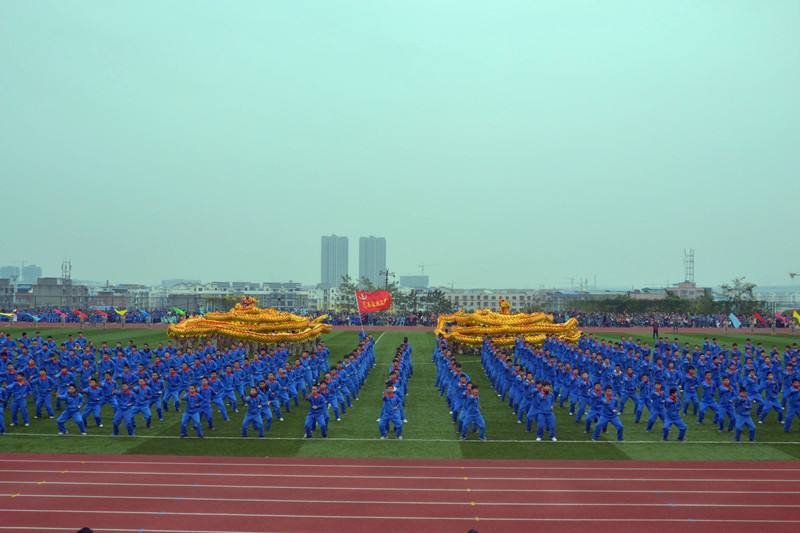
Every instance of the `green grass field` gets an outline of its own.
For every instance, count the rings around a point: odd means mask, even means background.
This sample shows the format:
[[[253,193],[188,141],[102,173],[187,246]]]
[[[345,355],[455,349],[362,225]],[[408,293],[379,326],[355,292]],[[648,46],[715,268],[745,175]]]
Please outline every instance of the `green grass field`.
[[[757,443],[734,443],[732,433],[718,433],[712,425],[697,426],[690,418],[686,443],[660,442],[660,423],[653,433],[647,433],[642,424],[634,425],[630,411],[623,415],[626,442],[592,442],[564,408],[556,411],[559,443],[537,442],[517,421],[510,408],[497,397],[483,373],[477,356],[464,356],[459,359],[482,391],[482,410],[487,424],[489,440],[481,443],[473,435],[465,442],[459,441],[449,415],[446,401],[434,386],[435,370],[431,360],[434,338],[431,332],[376,332],[378,366],[371,371],[358,400],[339,422],[331,421],[328,439],[304,439],[302,429],[307,407],[303,403],[281,422],[276,421],[265,439],[239,439],[241,413],[226,424],[216,415],[217,430],[207,432],[207,439],[179,439],[179,416],[170,411],[163,423],[156,422],[150,430],[140,427],[136,438],[111,436],[111,410],[104,412],[105,428],[90,428],[88,436],[57,436],[54,419],[31,420],[30,427],[7,428],[7,434],[0,437],[0,451],[55,453],[95,453],[283,456],[472,459],[620,459],[784,460],[800,458],[800,429],[784,435],[773,414],[758,430]],[[410,379],[406,410],[409,421],[405,428],[405,440],[378,440],[376,419],[380,412],[382,388],[392,353],[406,334],[413,346],[414,376]],[[94,341],[152,343],[166,341],[164,330],[126,329],[122,330],[89,330],[86,335]],[[332,350],[332,361],[339,355],[350,351],[357,341],[356,332],[334,332],[324,338]],[[797,341],[797,337],[750,335],[753,341],[780,348]],[[747,335],[716,335],[721,343],[743,342]],[[681,342],[702,343],[703,335],[678,335]],[[75,330],[47,330],[59,341]],[[14,334],[23,329],[1,328]],[[618,336],[602,335],[610,340]]]

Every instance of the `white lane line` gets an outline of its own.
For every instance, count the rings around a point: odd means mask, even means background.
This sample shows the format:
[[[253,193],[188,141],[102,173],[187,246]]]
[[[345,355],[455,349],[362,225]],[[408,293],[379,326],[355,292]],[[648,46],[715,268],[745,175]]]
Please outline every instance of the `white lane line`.
[[[681,490],[659,489],[652,490],[612,489],[548,489],[506,488],[440,488],[418,487],[380,487],[380,491],[417,492],[473,493],[487,492],[542,493],[605,493],[636,494],[640,493],[649,494],[740,494],[757,495],[762,494],[777,495],[786,494],[791,495],[800,494],[800,491],[790,491],[758,490],[754,491],[738,490]],[[135,487],[196,488],[233,489],[250,490],[254,489],[263,490],[274,489],[278,490],[339,491],[375,491],[376,487],[360,487],[315,485],[309,486],[297,485],[207,484],[185,483],[137,483],[58,481],[16,481],[0,480],[0,484],[9,485],[37,485],[72,486],[125,487]]]
[[[397,521],[401,520],[420,521],[464,521],[473,522],[477,520],[473,517],[407,516],[393,516],[339,515],[323,514],[319,515],[305,514],[245,513],[210,513],[188,512],[158,512],[158,516],[217,517],[316,519],[333,520],[337,519],[350,520],[386,520]],[[690,518],[681,519],[669,518],[547,518],[507,517],[482,517],[478,520],[485,522],[632,522],[717,523],[778,524],[800,524],[800,520],[718,519]],[[142,516],[142,511],[108,510],[43,509],[0,508],[0,512],[12,513],[77,514],[136,515]]]
[[[723,468],[681,467],[628,467],[618,466],[596,467],[568,466],[524,466],[432,465],[415,463],[409,464],[358,464],[267,462],[256,463],[187,461],[162,461],[142,460],[134,461],[116,460],[110,456],[87,456],[86,460],[68,459],[8,459],[0,457],[0,463],[69,464],[91,464],[95,463],[129,465],[167,465],[219,467],[239,466],[244,467],[313,468],[378,469],[406,469],[471,470],[498,470],[567,471],[671,471],[748,472],[800,472],[800,468],[786,468],[782,466],[792,462],[786,461],[776,464],[772,461],[764,461],[765,465],[774,464],[773,468]],[[710,461],[700,461],[700,463],[707,463]]]
[[[781,508],[800,509],[800,504],[765,504],[691,503],[647,502],[630,503],[625,501],[612,502],[484,502],[467,500],[463,501],[408,501],[386,500],[339,500],[317,499],[277,499],[255,498],[237,498],[232,502],[263,503],[312,504],[377,505],[451,506],[482,507],[652,507],[662,507],[673,508],[677,507],[694,508]],[[13,497],[17,500],[25,498],[122,500],[150,500],[183,502],[185,501],[218,502],[220,498],[152,496],[61,494],[0,493],[0,496]]]
[[[254,473],[200,472],[179,472],[145,471],[86,470],[80,469],[67,471],[63,470],[29,469],[0,469],[0,473],[69,474],[74,475],[79,474],[135,476],[165,476],[229,477],[266,478],[291,478],[330,479],[330,474],[288,474]],[[800,479],[708,478],[691,477],[687,478],[627,478],[605,477],[601,478],[583,477],[494,477],[468,476],[470,481],[574,481],[615,482],[629,482],[633,481],[656,482],[733,482],[800,483]],[[337,475],[337,479],[370,479],[383,480],[392,479],[463,481],[466,476],[408,476],[383,474],[385,475]]]
[[[392,442],[400,443],[407,442],[436,443],[461,443],[483,445],[487,443],[515,444],[524,443],[534,446],[557,446],[565,444],[582,444],[591,446],[606,445],[622,446],[644,444],[666,446],[709,445],[769,446],[778,445],[800,445],[800,441],[761,441],[751,442],[721,441],[688,441],[682,442],[675,440],[666,441],[658,440],[621,441],[609,440],[594,441],[590,440],[560,440],[556,442],[548,441],[535,442],[534,437],[530,439],[489,439],[485,441],[475,439],[462,441],[458,438],[444,439],[406,438],[402,441],[394,439],[381,440],[378,436],[370,438],[362,437],[327,437],[324,441],[361,442],[371,442],[382,445]],[[60,436],[54,433],[27,433],[18,431],[10,433],[5,433],[3,437],[42,437],[63,439],[67,438],[84,439],[88,438],[139,439],[157,439],[199,441],[196,437],[183,438],[178,435],[138,435],[134,437],[120,435],[96,434],[81,435],[72,433]],[[206,435],[203,441],[224,440],[249,441],[257,442],[274,440],[283,441],[303,441],[310,440],[303,437],[263,437],[219,436]]]

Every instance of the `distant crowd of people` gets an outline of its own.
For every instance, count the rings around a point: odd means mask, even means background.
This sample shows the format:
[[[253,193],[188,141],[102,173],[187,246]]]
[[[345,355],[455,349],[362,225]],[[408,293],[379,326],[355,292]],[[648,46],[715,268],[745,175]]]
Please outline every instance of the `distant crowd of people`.
[[[554,313],[555,322],[563,322],[574,316],[582,327],[620,327],[624,328],[641,327],[674,331],[683,328],[723,328],[734,327],[780,329],[795,329],[798,325],[797,320],[788,313],[780,317],[764,312],[761,321],[753,315],[739,315],[740,326],[733,326],[729,315],[721,314],[674,313],[620,313],[565,311]],[[141,309],[128,309],[121,312],[112,308],[71,309],[45,308],[22,310],[13,309],[0,311],[0,322],[47,323],[78,323],[94,326],[112,323],[137,324],[141,325],[178,322],[187,317],[198,313],[173,307],[149,310]],[[292,312],[313,317],[327,315],[326,322],[335,326],[372,326],[435,327],[439,315],[429,312],[405,313],[374,313],[361,316],[356,312],[314,311],[299,309]]]

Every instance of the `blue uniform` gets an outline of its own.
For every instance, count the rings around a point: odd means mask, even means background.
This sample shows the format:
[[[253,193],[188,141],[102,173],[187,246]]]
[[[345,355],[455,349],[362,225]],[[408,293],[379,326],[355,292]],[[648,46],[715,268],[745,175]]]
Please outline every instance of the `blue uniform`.
[[[386,438],[388,433],[390,424],[394,424],[395,436],[399,438],[402,436],[403,425],[402,410],[402,401],[400,397],[396,395],[389,397],[384,394],[382,407],[378,425],[379,432],[381,438]]]
[[[673,399],[672,395],[665,400],[665,412],[666,416],[663,429],[663,440],[668,440],[670,429],[674,424],[679,430],[678,441],[684,441],[687,426],[680,416],[681,406],[681,399],[676,395]]]
[[[42,414],[42,407],[45,407],[47,413],[50,418],[54,418],[54,411],[52,405],[52,392],[57,389],[57,384],[55,380],[48,376],[43,377],[45,378],[37,377],[31,380],[30,384],[35,394],[36,404],[35,418],[40,418]]]
[[[327,419],[326,415],[328,402],[324,395],[318,394],[311,394],[308,398],[309,404],[309,411],[306,417],[304,428],[306,438],[311,438],[315,427],[319,426],[320,431],[323,438],[327,437]]]
[[[537,440],[543,437],[545,430],[550,434],[551,439],[556,440],[556,421],[553,409],[553,405],[555,397],[554,394],[545,391],[541,391],[537,396],[536,406],[537,410],[537,431],[536,429]]]
[[[16,381],[7,387],[8,396],[11,400],[11,426],[17,425],[18,421],[18,415],[20,412],[25,426],[29,426],[29,417],[27,407],[27,398],[31,391],[30,385],[26,382]]]
[[[245,415],[243,419],[241,433],[242,437],[248,437],[247,433],[248,427],[252,424],[255,429],[259,431],[259,437],[264,437],[264,425],[261,416],[261,411],[262,407],[261,400],[258,394],[254,396],[248,396],[245,401],[246,411]]]
[[[200,418],[202,399],[198,393],[188,392],[185,397],[186,403],[186,408],[181,417],[181,437],[186,437],[188,422],[191,420],[195,429],[196,433],[199,438],[203,438],[204,435]]]
[[[88,419],[88,417],[91,413],[94,417],[97,427],[103,427],[101,420],[101,410],[103,395],[103,390],[99,387],[93,387],[89,386],[83,391],[86,396],[86,404],[82,413],[82,417],[85,423]]]
[[[467,396],[465,401],[464,414],[461,431],[461,439],[464,440],[468,431],[474,426],[479,433],[479,437],[482,441],[486,439],[486,426],[485,421],[480,411],[479,401],[479,397],[471,394]]]
[[[736,430],[735,437],[737,441],[741,441],[741,434],[744,427],[747,427],[749,431],[749,439],[751,442],[755,440],[755,433],[756,427],[752,418],[752,408],[753,402],[749,396],[739,396],[734,400],[735,420],[735,426]]]
[[[600,401],[599,416],[598,422],[594,430],[592,437],[593,440],[599,440],[600,433],[610,424],[614,426],[617,430],[617,441],[623,441],[623,425],[619,419],[616,408],[618,401],[613,395],[609,396],[604,395]]]
[[[66,393],[60,399],[65,402],[65,409],[57,419],[57,425],[59,434],[63,434],[67,432],[66,427],[66,422],[71,419],[75,422],[82,434],[86,434],[86,428],[81,414],[81,410],[83,399],[82,395],[76,392],[75,394]]]
[[[119,426],[121,422],[125,422],[126,429],[129,436],[135,436],[135,429],[133,423],[132,414],[135,403],[135,397],[130,389],[126,391],[121,390],[115,393],[115,397],[114,408],[115,412],[112,422],[112,431],[113,435],[119,435]]]

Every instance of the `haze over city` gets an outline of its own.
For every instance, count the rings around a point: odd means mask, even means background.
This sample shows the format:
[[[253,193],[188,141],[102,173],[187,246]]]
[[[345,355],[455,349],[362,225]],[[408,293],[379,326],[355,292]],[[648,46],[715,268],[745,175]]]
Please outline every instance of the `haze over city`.
[[[418,274],[423,263],[433,285],[514,287],[569,286],[571,278],[597,280],[599,286],[643,286],[681,281],[683,249],[696,249],[698,285],[713,286],[740,275],[762,285],[789,284],[788,273],[800,270],[800,249],[793,245],[794,217],[800,196],[796,170],[800,167],[800,48],[797,44],[800,4],[789,2],[588,3],[505,2],[489,8],[457,2],[282,3],[242,2],[196,6],[157,3],[159,16],[137,4],[6,2],[0,22],[0,49],[5,75],[0,88],[0,170],[5,188],[0,264],[34,263],[56,277],[63,257],[72,259],[74,278],[150,284],[165,278],[320,281],[320,236],[334,233],[350,237],[350,269],[356,273],[359,236],[386,236],[388,267],[398,274]]]

